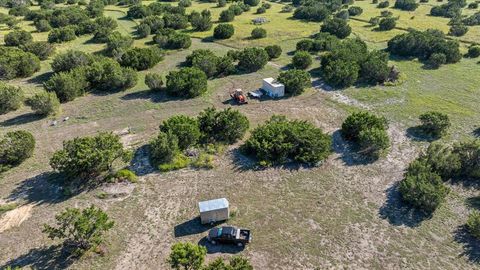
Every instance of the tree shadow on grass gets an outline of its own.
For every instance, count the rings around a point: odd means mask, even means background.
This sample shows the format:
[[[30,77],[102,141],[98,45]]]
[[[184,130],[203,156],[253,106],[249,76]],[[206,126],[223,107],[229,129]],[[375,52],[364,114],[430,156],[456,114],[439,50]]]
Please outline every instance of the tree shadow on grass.
[[[379,210],[379,215],[382,219],[386,219],[391,225],[398,226],[416,227],[420,225],[423,221],[431,218],[431,215],[428,215],[409,205],[408,205],[402,200],[400,192],[398,190],[398,183],[397,183],[390,187],[386,191],[387,195],[387,199],[383,206]]]
[[[337,130],[332,134],[333,142],[333,152],[340,154],[340,158],[346,166],[367,165],[373,163],[378,160],[378,157],[374,157],[363,154],[357,150],[358,147],[353,143],[346,141],[341,134],[341,130]]]
[[[6,269],[6,267],[10,266],[13,268],[18,267],[22,269],[28,267],[33,269],[46,270],[55,270],[66,269],[70,267],[75,261],[77,257],[72,256],[68,248],[63,245],[54,245],[47,247],[33,248],[27,253],[17,258],[11,260],[7,262],[2,266],[0,266],[0,269]]]
[[[41,119],[45,117],[34,113],[27,113],[25,114],[19,115],[12,118],[6,120],[0,123],[0,126],[4,126],[5,127],[17,125],[27,124]]]
[[[206,237],[203,237],[198,243],[198,245],[203,246],[207,249],[207,253],[210,254],[220,253],[235,254],[239,253],[245,249],[244,245],[240,247],[232,244],[214,244],[210,243]]]
[[[170,95],[168,95],[163,89],[161,90],[146,90],[138,91],[126,94],[120,98],[123,100],[129,100],[144,99],[148,99],[155,103],[173,101],[179,101],[184,100],[187,98],[178,97],[174,97]]]
[[[465,256],[472,262],[476,263],[480,263],[480,241],[471,235],[465,225],[462,225],[457,228],[454,233],[454,238],[456,242],[460,243],[463,247],[464,251],[458,256]]]
[[[205,224],[201,224],[200,216],[199,218],[198,216],[194,218],[177,225],[174,228],[174,235],[176,238],[179,237],[187,236],[197,234],[199,234],[207,231],[219,224],[221,224],[222,223],[213,224],[215,225]]]
[[[479,210],[480,208],[480,196],[476,196],[474,197],[470,197],[466,199],[466,203],[469,207]]]
[[[36,76],[32,77],[27,80],[28,83],[39,85],[43,85],[43,83],[49,80],[54,74],[54,72],[52,71],[50,72],[48,72],[42,73]]]
[[[140,147],[134,152],[134,155],[130,163],[129,168],[131,170],[138,176],[143,176],[154,172],[155,168],[151,165],[149,157],[148,146],[149,145],[144,145]]]
[[[480,127],[478,127],[472,131],[472,135],[476,137],[480,137]]]
[[[267,167],[259,165],[258,161],[253,157],[246,155],[239,149],[235,149],[230,152],[235,167],[234,170],[238,172],[249,171],[262,171],[270,168],[283,169],[283,170],[296,171],[300,170],[302,168],[309,168],[316,167],[313,165],[308,165],[299,163],[292,160],[286,162],[281,164],[274,164]]]
[[[58,183],[61,179],[58,174],[51,172],[46,172],[25,180],[19,183],[13,190],[7,198],[11,201],[20,199],[25,201],[28,203],[45,204],[52,204],[61,202],[69,198],[62,193],[62,187]]]
[[[415,141],[432,142],[438,139],[437,137],[434,137],[425,133],[422,126],[420,125],[418,126],[416,126],[407,128],[406,132],[406,136],[411,139]]]

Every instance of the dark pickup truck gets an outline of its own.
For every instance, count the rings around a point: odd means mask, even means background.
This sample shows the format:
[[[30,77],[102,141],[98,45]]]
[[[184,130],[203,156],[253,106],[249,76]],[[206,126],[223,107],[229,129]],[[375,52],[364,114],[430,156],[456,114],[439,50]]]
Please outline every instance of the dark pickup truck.
[[[250,230],[245,229],[241,229],[231,226],[225,226],[221,227],[217,227],[210,230],[207,239],[213,244],[220,243],[235,244],[238,246],[243,246],[247,244],[251,241],[251,235]]]

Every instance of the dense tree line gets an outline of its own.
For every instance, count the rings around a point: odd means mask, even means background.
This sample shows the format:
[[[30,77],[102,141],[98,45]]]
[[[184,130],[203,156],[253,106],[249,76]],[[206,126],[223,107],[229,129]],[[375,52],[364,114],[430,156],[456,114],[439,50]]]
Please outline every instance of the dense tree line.
[[[454,63],[459,62],[462,56],[459,49],[459,45],[457,41],[447,40],[442,32],[437,30],[427,30],[422,32],[420,31],[412,30],[407,33],[398,35],[388,41],[388,51],[393,54],[401,56],[416,57],[423,61],[428,61],[433,56],[440,54],[445,57],[445,63]]]

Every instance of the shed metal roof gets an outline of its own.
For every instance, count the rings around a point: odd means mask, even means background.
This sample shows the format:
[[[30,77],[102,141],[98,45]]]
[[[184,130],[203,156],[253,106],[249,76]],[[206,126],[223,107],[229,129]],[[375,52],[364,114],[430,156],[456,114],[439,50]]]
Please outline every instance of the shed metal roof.
[[[199,206],[200,212],[206,212],[214,210],[222,209],[227,208],[229,207],[229,203],[227,199],[225,198],[219,198],[221,199],[217,199],[199,202]]]

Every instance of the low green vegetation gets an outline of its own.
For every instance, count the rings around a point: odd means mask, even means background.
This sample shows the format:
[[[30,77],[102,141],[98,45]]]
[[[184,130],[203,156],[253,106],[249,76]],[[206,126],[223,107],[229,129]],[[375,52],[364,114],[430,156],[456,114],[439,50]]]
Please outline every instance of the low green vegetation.
[[[312,165],[316,164],[326,159],[331,154],[332,139],[319,128],[306,121],[288,120],[283,116],[272,116],[272,118],[264,124],[256,128],[252,131],[251,135],[242,147],[242,149],[246,154],[254,157],[258,160],[260,165],[265,166],[283,164],[292,161],[303,164]]]
[[[422,123],[421,128],[426,134],[436,138],[444,135],[451,124],[448,115],[440,112],[430,111],[432,112],[427,112],[419,116],[419,118]]]
[[[0,140],[0,172],[7,170],[12,167],[17,166],[32,156],[35,148],[35,139],[31,133],[27,131],[21,130],[7,132]]]

